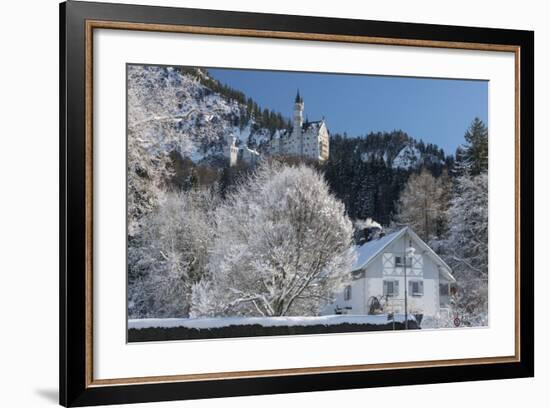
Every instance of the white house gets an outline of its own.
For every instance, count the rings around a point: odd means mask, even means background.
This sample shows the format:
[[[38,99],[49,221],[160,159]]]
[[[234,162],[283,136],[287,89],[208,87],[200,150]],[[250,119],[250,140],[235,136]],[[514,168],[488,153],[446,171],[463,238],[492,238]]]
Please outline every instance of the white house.
[[[280,130],[274,133],[269,144],[269,151],[271,155],[290,155],[304,157],[319,161],[326,161],[329,157],[329,135],[325,120],[311,122],[303,119],[304,102],[299,93],[297,93],[294,105],[293,126],[292,131],[286,130]]]
[[[435,317],[448,316],[451,288],[455,281],[450,268],[410,227],[405,227],[397,231],[386,235],[381,233],[375,238],[355,247],[356,260],[352,270],[352,281],[336,297],[335,301],[326,307],[323,314],[345,313],[350,314],[406,313]],[[407,288],[407,309],[405,312],[405,288]]]

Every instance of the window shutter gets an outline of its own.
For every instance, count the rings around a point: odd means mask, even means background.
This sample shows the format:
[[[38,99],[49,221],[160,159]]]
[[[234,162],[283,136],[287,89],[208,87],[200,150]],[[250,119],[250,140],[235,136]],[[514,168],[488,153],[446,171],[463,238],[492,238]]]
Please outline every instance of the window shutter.
[[[423,281],[419,281],[419,292],[422,296],[424,293],[424,288]]]
[[[400,281],[396,280],[394,282],[394,291],[393,295],[396,296],[400,295],[399,294],[399,282]]]
[[[387,281],[383,281],[383,295],[386,296],[388,295],[388,284],[387,286],[388,282]]]

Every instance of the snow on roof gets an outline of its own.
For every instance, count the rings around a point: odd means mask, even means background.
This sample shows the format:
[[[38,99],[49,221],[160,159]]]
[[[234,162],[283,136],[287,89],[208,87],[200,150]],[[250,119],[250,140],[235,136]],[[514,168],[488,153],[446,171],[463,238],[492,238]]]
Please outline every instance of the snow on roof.
[[[324,123],[324,119],[317,121],[307,121],[302,124],[302,130],[305,131],[311,130],[315,130],[319,131],[319,130],[325,122]],[[273,140],[288,138],[292,136],[292,129],[277,129],[270,138]]]
[[[313,130],[319,129],[322,125],[324,121],[322,120],[318,120],[320,121],[307,121],[303,123],[302,128],[305,131],[311,129],[315,129]]]
[[[355,246],[354,250],[356,254],[356,260],[353,266],[352,271],[354,271],[362,268],[373,258],[395,239],[402,234],[403,234],[407,227],[405,227],[400,230],[383,236],[383,237],[370,241],[362,245]]]

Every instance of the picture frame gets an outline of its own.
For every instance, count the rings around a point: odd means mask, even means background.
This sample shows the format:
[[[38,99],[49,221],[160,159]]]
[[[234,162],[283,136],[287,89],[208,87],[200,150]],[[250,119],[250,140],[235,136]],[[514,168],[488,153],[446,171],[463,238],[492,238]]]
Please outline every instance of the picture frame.
[[[282,15],[68,1],[60,4],[60,383],[60,405],[80,406],[314,391],[528,377],[534,376],[534,169],[534,32],[527,31]],[[335,45],[364,44],[386,47],[406,47],[412,54],[419,49],[471,50],[513,54],[515,70],[514,77],[514,223],[515,259],[513,267],[514,285],[514,351],[512,355],[466,358],[404,361],[387,363],[364,363],[280,368],[275,369],[237,370],[176,375],[130,376],[98,379],[94,375],[94,355],[100,347],[94,341],[94,305],[98,295],[94,290],[94,248],[96,236],[94,232],[94,167],[101,165],[94,153],[94,71],[94,32],[102,29],[135,32],[220,36],[227,41],[237,38],[251,38],[328,43]]]

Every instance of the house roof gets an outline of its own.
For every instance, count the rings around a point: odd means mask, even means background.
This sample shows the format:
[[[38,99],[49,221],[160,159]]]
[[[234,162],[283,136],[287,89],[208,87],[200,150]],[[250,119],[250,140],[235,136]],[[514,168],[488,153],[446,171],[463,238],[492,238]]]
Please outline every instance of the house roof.
[[[352,270],[358,270],[363,268],[379,254],[386,247],[397,238],[403,234],[406,228],[402,228],[401,230],[385,235],[382,237],[369,241],[362,245],[355,246],[354,250],[356,254],[356,259],[354,264]]]
[[[368,242],[359,246],[355,246],[354,250],[356,254],[356,259],[352,269],[352,271],[360,270],[365,268],[394,241],[399,238],[408,233],[410,237],[419,247],[423,248],[426,252],[438,266],[439,271],[448,279],[454,283],[455,279],[452,275],[452,271],[450,267],[409,227],[404,227],[399,230]]]

